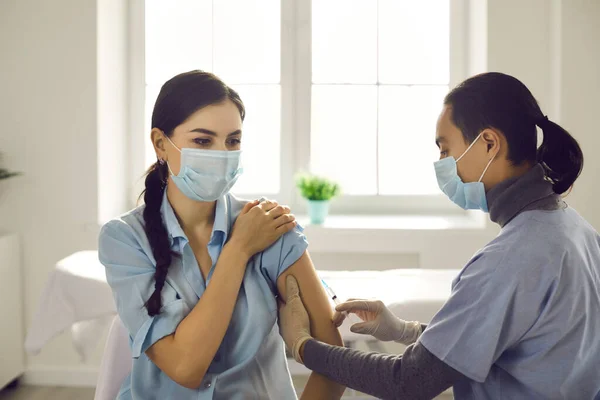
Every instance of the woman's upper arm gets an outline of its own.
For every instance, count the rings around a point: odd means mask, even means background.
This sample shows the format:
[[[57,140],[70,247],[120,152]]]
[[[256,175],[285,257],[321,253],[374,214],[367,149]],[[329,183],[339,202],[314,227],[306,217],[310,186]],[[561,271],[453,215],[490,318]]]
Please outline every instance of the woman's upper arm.
[[[293,275],[297,280],[300,290],[300,295],[309,315],[311,323],[311,331],[313,336],[321,341],[336,345],[342,345],[342,340],[338,330],[332,322],[333,311],[326,293],[316,272],[307,250],[305,251],[300,258],[281,274],[277,280],[277,287],[279,295],[284,300],[286,295],[285,281],[288,274]]]

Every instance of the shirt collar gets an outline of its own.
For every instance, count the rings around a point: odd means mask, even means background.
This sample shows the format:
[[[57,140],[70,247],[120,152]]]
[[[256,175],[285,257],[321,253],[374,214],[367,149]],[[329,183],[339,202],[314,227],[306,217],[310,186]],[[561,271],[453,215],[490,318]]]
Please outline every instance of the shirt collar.
[[[227,196],[226,194],[216,201],[215,214],[212,233],[211,234],[211,241],[215,240],[216,236],[216,232],[221,232],[222,236],[222,244],[226,243],[230,227],[228,215],[229,208]],[[188,239],[184,232],[167,197],[167,192],[164,190],[161,208],[162,216],[172,245],[176,238]]]
[[[229,222],[229,214],[228,195],[225,195],[217,200],[215,210],[215,217],[213,225],[213,231],[211,237],[211,241],[214,237],[216,232],[221,232],[223,237],[222,240],[222,244],[224,244],[228,237],[230,225]]]
[[[558,208],[562,202],[559,195],[555,193],[551,182],[546,179],[544,168],[539,164],[538,163],[522,176],[508,179],[500,183],[488,191],[486,195],[491,220],[503,227],[521,212],[527,209],[533,209],[530,207],[534,203],[547,203],[556,204]]]

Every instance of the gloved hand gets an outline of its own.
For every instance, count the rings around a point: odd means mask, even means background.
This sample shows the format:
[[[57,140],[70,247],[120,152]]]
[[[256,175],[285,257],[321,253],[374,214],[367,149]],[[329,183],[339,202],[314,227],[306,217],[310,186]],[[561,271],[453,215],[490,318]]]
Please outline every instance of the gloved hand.
[[[351,325],[350,330],[355,333],[372,335],[374,337],[382,341],[394,341],[407,345],[414,344],[422,332],[420,322],[407,322],[397,317],[386,307],[384,303],[378,300],[372,301],[366,300],[352,299],[344,303],[339,304],[336,309],[333,319],[334,324],[338,327],[341,325],[345,318],[344,312],[356,314],[363,322]]]
[[[300,297],[300,291],[296,279],[291,275],[286,276],[286,296],[285,303],[279,301],[279,325],[280,333],[297,362],[303,363],[300,353],[300,349],[303,343],[313,338],[310,332],[310,322],[308,314]]]

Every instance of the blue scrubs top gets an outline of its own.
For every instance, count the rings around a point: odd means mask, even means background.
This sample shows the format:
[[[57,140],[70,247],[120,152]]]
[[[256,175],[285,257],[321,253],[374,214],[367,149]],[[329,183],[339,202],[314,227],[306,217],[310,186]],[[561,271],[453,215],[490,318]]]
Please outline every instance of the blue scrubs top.
[[[163,198],[161,213],[168,232],[171,248],[179,256],[174,256],[162,293],[162,309],[159,315],[150,318],[144,305],[154,289],[155,261],[143,227],[143,205],[104,225],[99,238],[99,259],[105,265],[108,283],[112,288],[119,315],[130,334],[130,343],[133,356],[133,369],[121,387],[118,399],[195,399],[296,399],[286,360],[284,344],[279,334],[277,321],[276,279],[305,253],[308,244],[299,227],[285,235],[263,252],[254,256],[248,264],[230,324],[222,343],[200,387],[194,390],[180,386],[163,373],[145,354],[146,350],[160,339],[175,332],[177,326],[196,304],[205,290],[206,286],[194,254],[165,194]],[[213,268],[207,278],[208,282],[233,225],[245,203],[229,194],[217,201],[213,230],[208,248]]]
[[[430,352],[468,378],[454,385],[455,399],[599,399],[600,392],[600,235],[574,210],[568,207],[559,210],[547,211],[524,211],[503,227],[498,237],[475,255],[452,283],[452,295],[419,339]]]

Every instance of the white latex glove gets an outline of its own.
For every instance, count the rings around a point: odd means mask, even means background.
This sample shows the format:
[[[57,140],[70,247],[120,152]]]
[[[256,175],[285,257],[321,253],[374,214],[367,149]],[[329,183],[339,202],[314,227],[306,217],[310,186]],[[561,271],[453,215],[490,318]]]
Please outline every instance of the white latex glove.
[[[395,341],[408,346],[416,341],[422,332],[420,323],[415,321],[407,322],[397,317],[386,307],[384,303],[378,300],[366,300],[352,299],[336,306],[336,311],[332,320],[337,328],[341,325],[345,318],[344,312],[356,314],[363,322],[354,324],[350,328],[351,332],[370,335],[382,341]]]
[[[295,276],[289,275],[286,278],[286,296],[285,303],[279,301],[279,325],[280,333],[289,349],[298,363],[304,363],[300,354],[300,348],[304,343],[312,338],[310,331],[310,322],[308,314],[300,297],[300,292]]]

